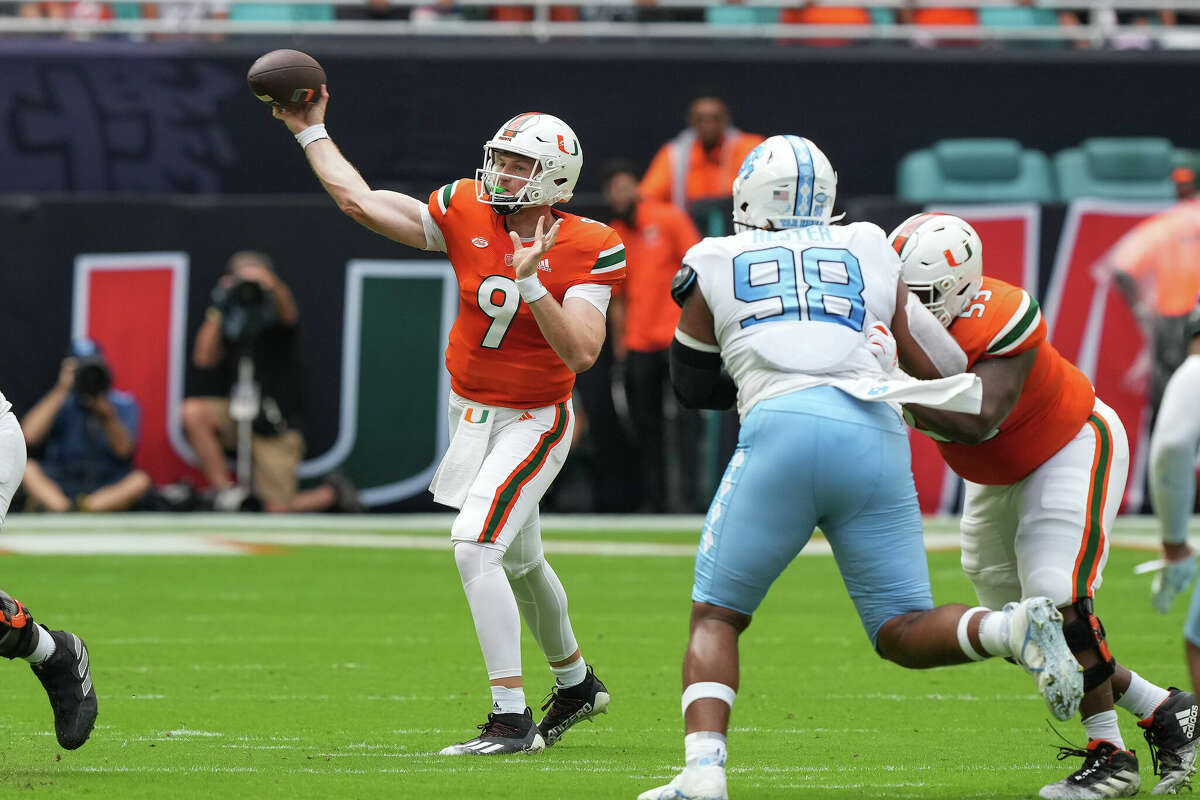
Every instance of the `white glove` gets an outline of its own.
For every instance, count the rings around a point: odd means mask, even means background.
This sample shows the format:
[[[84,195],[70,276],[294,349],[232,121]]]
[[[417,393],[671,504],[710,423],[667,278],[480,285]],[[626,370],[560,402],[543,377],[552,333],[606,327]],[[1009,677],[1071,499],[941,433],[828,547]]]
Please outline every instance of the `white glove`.
[[[876,322],[868,327],[866,340],[867,348],[877,360],[884,372],[889,374],[896,370],[898,365],[898,354],[897,343],[889,328],[881,322]]]

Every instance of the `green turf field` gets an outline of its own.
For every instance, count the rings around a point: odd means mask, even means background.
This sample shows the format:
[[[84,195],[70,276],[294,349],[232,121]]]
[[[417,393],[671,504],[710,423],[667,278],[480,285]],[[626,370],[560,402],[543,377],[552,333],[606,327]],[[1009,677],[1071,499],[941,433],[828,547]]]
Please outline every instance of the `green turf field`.
[[[437,749],[471,735],[488,710],[486,679],[459,580],[448,550],[286,547],[265,554],[209,556],[3,555],[0,586],[24,601],[39,619],[80,633],[89,644],[101,711],[97,729],[81,751],[61,752],[53,740],[49,707],[39,684],[22,662],[5,663],[0,723],[7,746],[0,751],[0,796],[89,796],[101,798],[416,797],[628,798],[668,780],[682,763],[679,666],[686,635],[692,560],[685,555],[552,555],[570,596],[573,622],[583,650],[614,695],[611,714],[579,726],[541,756],[439,758]],[[891,665],[872,654],[830,557],[799,557],[774,588],[743,640],[743,674],[730,737],[730,793],[734,798],[970,798],[1029,797],[1081,763],[1056,761],[1049,714],[1023,671],[999,661],[913,673]],[[1164,618],[1149,609],[1147,579],[1130,571],[1147,553],[1114,548],[1098,605],[1118,658],[1154,681],[1186,686],[1180,634],[1186,602]],[[936,601],[973,599],[952,551],[929,556]],[[546,534],[549,541],[688,543],[693,534],[619,530]],[[525,634],[527,697],[537,704],[552,682],[531,638]],[[1144,793],[1153,785],[1149,759],[1131,715],[1120,711],[1126,742],[1141,751]],[[1072,741],[1083,742],[1081,725],[1057,724]],[[444,536],[432,529],[400,535]]]

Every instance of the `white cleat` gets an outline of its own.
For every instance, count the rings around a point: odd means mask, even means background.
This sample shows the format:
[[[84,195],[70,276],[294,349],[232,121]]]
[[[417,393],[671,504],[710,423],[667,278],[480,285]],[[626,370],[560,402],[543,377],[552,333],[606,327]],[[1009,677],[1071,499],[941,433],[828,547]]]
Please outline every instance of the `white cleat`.
[[[1019,603],[1009,603],[1003,609],[1009,613],[1009,642],[1014,660],[1035,677],[1038,688],[1054,716],[1061,721],[1069,720],[1077,711],[1083,695],[1083,670],[1070,651],[1062,632],[1062,615],[1048,597],[1029,597]]]
[[[725,768],[719,765],[687,767],[668,784],[642,793],[638,796],[638,800],[728,800]]]

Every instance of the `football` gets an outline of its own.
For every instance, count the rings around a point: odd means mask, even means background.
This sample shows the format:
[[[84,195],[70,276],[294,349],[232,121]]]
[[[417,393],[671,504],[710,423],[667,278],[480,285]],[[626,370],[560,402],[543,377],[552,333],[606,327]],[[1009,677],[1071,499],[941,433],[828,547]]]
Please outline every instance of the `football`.
[[[326,82],[325,72],[317,61],[305,53],[290,49],[279,49],[266,53],[253,63],[247,73],[247,83],[255,95],[264,102],[277,104],[287,107],[296,107],[320,98],[320,85]]]

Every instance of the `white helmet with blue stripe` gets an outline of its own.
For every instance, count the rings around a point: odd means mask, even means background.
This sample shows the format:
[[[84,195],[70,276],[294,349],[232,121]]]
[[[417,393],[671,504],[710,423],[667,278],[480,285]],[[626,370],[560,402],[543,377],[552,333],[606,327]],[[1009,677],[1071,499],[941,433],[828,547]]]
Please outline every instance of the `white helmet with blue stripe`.
[[[733,218],[735,229],[752,228],[771,230],[827,224],[833,220],[833,208],[836,192],[836,174],[827,158],[815,144],[806,138],[793,135],[776,135],[768,138],[752,150],[744,160],[733,184]]]

